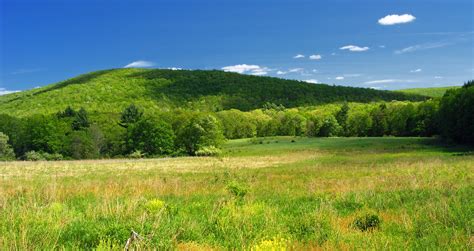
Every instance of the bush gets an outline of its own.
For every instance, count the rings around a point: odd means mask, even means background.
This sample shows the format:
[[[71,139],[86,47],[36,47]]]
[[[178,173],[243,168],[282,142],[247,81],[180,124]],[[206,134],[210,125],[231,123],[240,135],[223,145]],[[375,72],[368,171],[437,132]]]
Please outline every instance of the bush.
[[[62,154],[56,153],[51,154],[49,153],[40,153],[43,157],[45,160],[52,161],[62,160],[64,159]]]
[[[198,156],[215,156],[219,155],[222,151],[218,148],[214,146],[205,146],[207,147],[202,147],[202,148],[196,151],[195,155]]]
[[[227,186],[227,190],[234,196],[240,199],[243,199],[244,197],[248,192],[248,188],[245,186],[235,181],[231,181]]]
[[[30,161],[45,161],[43,160],[52,161],[62,160],[64,159],[63,155],[62,155],[58,153],[52,153],[54,154],[43,152],[30,151],[26,153],[25,152],[24,158],[25,160]]]
[[[144,154],[139,150],[137,150],[133,152],[128,155],[129,158],[135,159],[139,159],[144,157]]]
[[[372,230],[379,227],[381,220],[378,215],[368,213],[358,217],[353,221],[352,225],[353,227],[358,229],[361,231],[365,231]]]
[[[161,212],[166,206],[165,202],[159,199],[154,199],[147,201],[144,206],[145,210],[149,213],[154,214]]]
[[[44,156],[39,152],[34,151],[30,151],[26,153],[25,154],[24,159],[28,161],[41,161],[46,160]]]

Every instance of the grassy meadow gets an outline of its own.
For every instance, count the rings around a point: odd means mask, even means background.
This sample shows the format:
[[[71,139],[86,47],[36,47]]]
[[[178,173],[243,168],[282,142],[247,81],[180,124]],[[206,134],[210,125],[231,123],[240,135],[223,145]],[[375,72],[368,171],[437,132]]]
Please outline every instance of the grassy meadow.
[[[42,250],[55,249],[123,249],[132,229],[142,237],[134,246],[141,249],[227,250],[375,249],[472,250],[474,239],[474,157],[472,150],[441,146],[435,138],[307,138],[277,137],[261,139],[245,139],[228,141],[219,157],[192,157],[136,160],[104,160],[37,162],[0,162],[0,249]]]

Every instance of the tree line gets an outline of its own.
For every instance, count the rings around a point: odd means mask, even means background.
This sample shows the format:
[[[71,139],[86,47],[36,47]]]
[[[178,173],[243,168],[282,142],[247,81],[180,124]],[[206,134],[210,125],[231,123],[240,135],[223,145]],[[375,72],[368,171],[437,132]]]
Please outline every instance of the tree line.
[[[75,110],[70,107],[53,115],[36,115],[25,118],[18,118],[7,115],[0,115],[0,159],[19,159],[36,160],[108,158],[130,157],[134,158],[160,156],[199,155],[213,155],[219,153],[219,148],[226,139],[278,136],[301,136],[314,137],[349,136],[360,137],[383,136],[427,136],[440,135],[450,141],[469,144],[474,143],[474,88],[473,81],[469,81],[460,89],[449,91],[442,98],[418,102],[399,101],[368,103],[352,103],[332,104],[310,107],[289,108],[271,103],[264,104],[262,108],[250,111],[242,111],[233,109],[216,112],[204,112],[181,109],[165,112],[149,114],[132,103],[119,114],[90,114],[84,109]]]

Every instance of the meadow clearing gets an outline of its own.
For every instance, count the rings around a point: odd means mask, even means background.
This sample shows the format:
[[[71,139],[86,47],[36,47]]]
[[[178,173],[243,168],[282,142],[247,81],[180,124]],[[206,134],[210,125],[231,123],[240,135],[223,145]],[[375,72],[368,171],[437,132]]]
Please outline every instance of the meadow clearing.
[[[220,250],[224,249],[251,250],[349,249],[463,249],[468,250],[474,248],[474,157],[473,150],[441,146],[434,138],[309,138],[277,137],[276,138],[231,140],[226,143],[219,157],[191,157],[135,160],[100,160],[37,162],[0,162],[0,249],[42,250],[53,249],[123,249],[132,229],[143,238],[133,244],[141,249]]]

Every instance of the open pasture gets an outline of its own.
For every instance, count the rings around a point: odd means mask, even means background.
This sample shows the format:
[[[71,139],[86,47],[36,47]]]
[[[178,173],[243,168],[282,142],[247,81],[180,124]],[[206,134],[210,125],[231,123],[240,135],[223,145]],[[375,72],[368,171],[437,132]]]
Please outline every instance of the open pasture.
[[[227,142],[219,157],[192,157],[134,160],[104,160],[37,162],[0,162],[0,249],[123,249],[132,229],[143,238],[132,244],[145,249],[217,250],[228,249],[265,250],[306,249],[472,249],[474,221],[474,154],[468,149],[446,147],[431,138],[312,138],[278,137],[274,138],[234,140]]]

